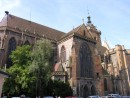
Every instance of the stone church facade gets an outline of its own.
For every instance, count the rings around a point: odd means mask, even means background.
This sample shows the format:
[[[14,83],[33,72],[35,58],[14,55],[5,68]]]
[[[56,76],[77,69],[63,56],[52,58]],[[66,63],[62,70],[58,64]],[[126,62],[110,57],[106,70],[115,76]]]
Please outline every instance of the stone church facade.
[[[115,92],[112,88],[116,85],[112,82],[112,74],[108,73],[108,68],[104,67],[109,65],[105,61],[109,60],[107,52],[110,50],[105,47],[106,46],[102,46],[101,39],[101,31],[97,30],[95,26],[91,23],[90,16],[88,16],[88,22],[84,23],[77,27],[72,29],[70,32],[66,33],[57,30],[38,24],[31,21],[20,18],[10,14],[6,10],[6,13],[0,23],[0,65],[2,66],[6,65],[8,67],[12,66],[11,65],[11,60],[9,57],[12,51],[16,49],[16,46],[20,46],[24,44],[26,44],[33,45],[38,39],[43,38],[49,39],[52,43],[54,47],[54,58],[53,62],[54,68],[53,75],[52,79],[60,80],[65,82],[69,82],[73,90],[73,95],[78,96],[86,97],[90,95],[106,95],[104,94]],[[122,94],[122,93],[121,89],[118,93]]]
[[[106,78],[107,81],[111,81],[110,80],[112,81],[108,83],[112,85],[110,86],[113,88],[108,87],[110,88],[106,88],[107,93],[108,92],[113,91],[114,93],[118,93],[122,95],[129,95],[130,93],[130,79],[129,81],[130,75],[130,51],[129,49],[125,49],[123,45],[116,45],[115,48],[110,49],[107,43],[105,43],[105,47],[107,48],[106,52],[104,54],[104,62],[102,63],[103,67],[103,68],[107,73],[104,74],[105,77],[105,75],[108,76],[109,74],[109,78]]]

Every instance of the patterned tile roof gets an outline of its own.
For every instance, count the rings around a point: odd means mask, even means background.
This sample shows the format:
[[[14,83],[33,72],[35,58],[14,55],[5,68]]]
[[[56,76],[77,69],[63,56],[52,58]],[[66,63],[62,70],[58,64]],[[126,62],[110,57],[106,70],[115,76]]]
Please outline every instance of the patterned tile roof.
[[[54,74],[52,75],[63,75],[61,76],[66,75],[67,75],[67,72],[60,71],[56,71],[52,73]]]
[[[8,15],[6,14],[3,18],[1,22],[0,23],[0,27],[7,27],[15,29],[19,29],[21,31],[25,31],[30,33],[37,34],[40,36],[43,36],[47,38],[52,40],[56,40],[57,41],[60,37],[64,35],[66,33],[53,29],[46,26],[44,26],[40,24],[27,20],[23,19],[19,17],[13,16],[15,15],[8,14]]]
[[[70,31],[66,34],[62,36],[62,38],[72,34],[73,33],[80,33],[85,30],[86,31],[87,31],[86,35],[87,34],[86,36],[90,38],[92,38],[92,35],[91,34],[87,29],[84,23],[83,24],[77,27]]]

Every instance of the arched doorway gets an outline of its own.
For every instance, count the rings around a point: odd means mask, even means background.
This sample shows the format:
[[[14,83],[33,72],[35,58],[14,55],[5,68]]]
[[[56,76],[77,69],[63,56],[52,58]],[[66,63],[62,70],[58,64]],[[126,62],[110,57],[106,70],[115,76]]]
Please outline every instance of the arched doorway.
[[[83,91],[83,98],[87,98],[89,95],[89,90],[87,85],[85,85]]]
[[[96,86],[92,85],[91,90],[91,95],[96,95],[96,92],[95,87]]]
[[[104,95],[107,95],[108,93],[108,91],[107,80],[108,79],[104,78]]]

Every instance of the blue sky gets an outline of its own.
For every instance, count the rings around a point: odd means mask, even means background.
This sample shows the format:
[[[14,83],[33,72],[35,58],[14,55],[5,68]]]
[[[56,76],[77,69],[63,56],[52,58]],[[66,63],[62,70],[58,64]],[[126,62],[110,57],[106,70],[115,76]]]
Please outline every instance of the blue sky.
[[[12,14],[16,16],[36,22],[56,29],[62,31],[66,32],[66,33],[72,30],[73,26],[76,27],[84,22],[81,21],[84,17],[85,23],[87,23],[88,9],[90,14],[92,23],[97,27],[97,29],[101,30],[102,34],[101,36],[102,40],[102,41],[107,40],[111,48],[118,44],[123,45],[126,47],[124,48],[130,49],[130,0],[0,0],[0,20],[5,15],[4,11],[9,11],[11,15]]]

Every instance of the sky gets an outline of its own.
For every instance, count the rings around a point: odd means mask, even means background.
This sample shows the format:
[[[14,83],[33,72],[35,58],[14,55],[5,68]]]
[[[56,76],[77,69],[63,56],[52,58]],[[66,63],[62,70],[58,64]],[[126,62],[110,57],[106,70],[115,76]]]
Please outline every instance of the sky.
[[[58,30],[62,31],[66,33],[72,30],[73,28],[78,26],[82,24],[84,18],[84,23],[87,23],[87,16],[90,15],[92,23],[96,26],[97,29],[101,31],[101,38],[102,42],[106,40],[111,48],[114,48],[116,44],[117,45],[124,45],[125,49],[130,49],[130,0],[0,0],[0,20],[4,17],[5,13],[4,12],[8,10],[10,14],[41,24]]]

